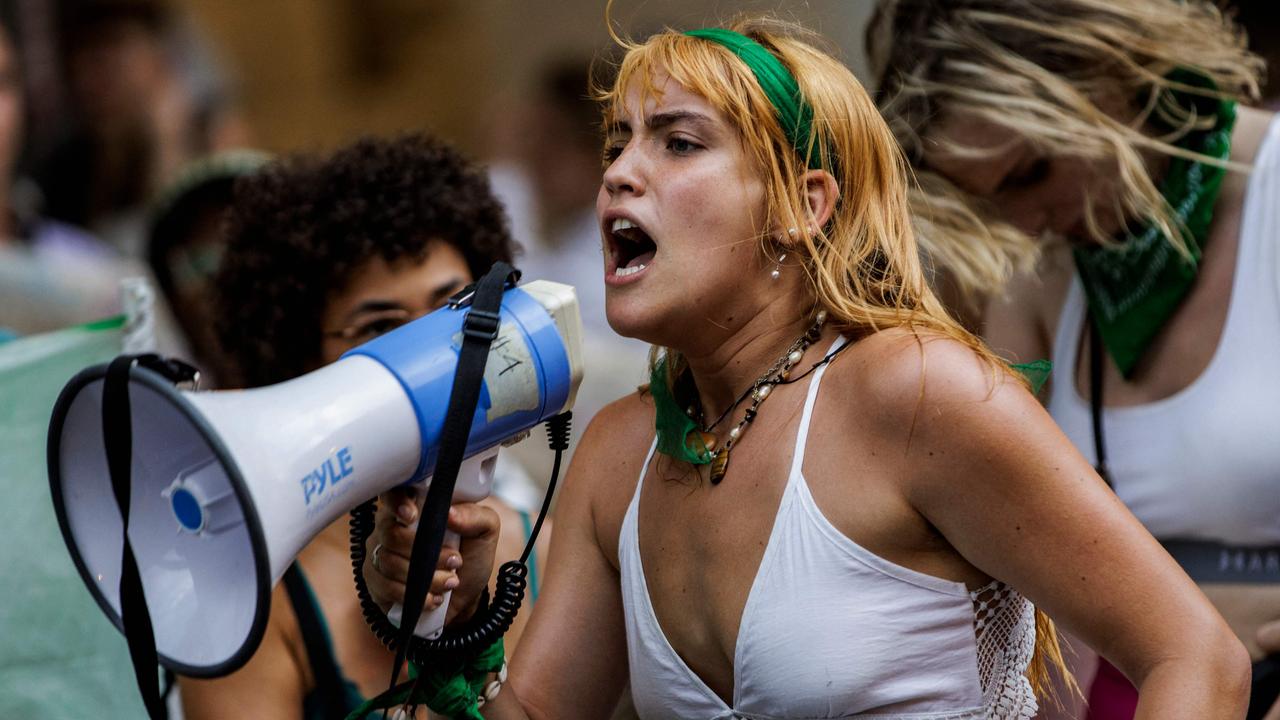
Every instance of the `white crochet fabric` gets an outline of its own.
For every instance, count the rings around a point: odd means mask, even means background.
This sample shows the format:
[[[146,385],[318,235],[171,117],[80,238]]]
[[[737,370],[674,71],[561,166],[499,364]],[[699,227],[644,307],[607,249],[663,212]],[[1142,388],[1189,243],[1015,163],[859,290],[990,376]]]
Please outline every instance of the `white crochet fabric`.
[[[974,604],[979,676],[983,696],[985,720],[1023,720],[1033,718],[1038,708],[1034,692],[1026,674],[1034,652],[1036,639],[1035,608],[1032,603],[1011,588],[997,581],[969,594]]]

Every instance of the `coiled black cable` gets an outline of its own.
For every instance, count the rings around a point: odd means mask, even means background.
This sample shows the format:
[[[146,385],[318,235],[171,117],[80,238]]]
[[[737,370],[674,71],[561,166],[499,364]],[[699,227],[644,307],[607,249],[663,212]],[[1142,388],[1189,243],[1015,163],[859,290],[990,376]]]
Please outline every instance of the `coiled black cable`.
[[[519,559],[506,562],[500,568],[493,598],[487,598],[487,588],[481,596],[480,606],[471,619],[458,628],[446,627],[440,637],[431,640],[414,636],[405,655],[412,664],[422,666],[437,662],[459,662],[495,641],[509,630],[521,606],[528,582],[528,560],[549,509],[560,470],[563,451],[567,449],[571,424],[571,412],[565,412],[551,418],[546,424],[550,448],[555,452],[552,472],[541,510]],[[372,599],[362,571],[366,556],[365,545],[375,526],[376,500],[371,500],[351,510],[350,529],[350,551],[356,588],[363,616],[375,634],[388,649],[398,650],[398,629]]]

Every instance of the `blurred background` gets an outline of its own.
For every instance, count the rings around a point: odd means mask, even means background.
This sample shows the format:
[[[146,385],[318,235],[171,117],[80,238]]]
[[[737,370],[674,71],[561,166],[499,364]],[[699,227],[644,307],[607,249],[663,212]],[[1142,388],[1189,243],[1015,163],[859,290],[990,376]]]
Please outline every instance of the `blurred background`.
[[[53,399],[72,371],[120,352],[121,322],[93,323],[121,312],[120,279],[143,275],[156,283],[155,335],[161,351],[195,359],[215,386],[235,384],[208,338],[207,285],[218,260],[217,213],[229,200],[230,182],[275,154],[329,150],[363,135],[430,129],[488,167],[494,188],[507,206],[527,277],[547,277],[579,285],[595,377],[609,382],[583,390],[581,416],[644,381],[644,346],[619,340],[604,326],[599,240],[592,210],[600,173],[598,111],[585,95],[590,67],[614,53],[601,0],[0,0],[0,490],[8,500],[0,505],[0,575],[10,589],[0,594],[0,717],[82,717],[89,702],[95,717],[141,717],[123,644],[84,591],[58,536],[44,480],[43,436]],[[862,37],[872,0],[749,1],[645,0],[615,3],[612,19],[620,33],[640,38],[666,25],[687,28],[716,24],[739,13],[768,11],[802,23],[827,38],[833,51],[867,84]],[[1230,8],[1246,26],[1255,50],[1274,63],[1280,46],[1280,4],[1274,0],[1235,0]],[[1263,102],[1276,109],[1277,83],[1272,82]]]
[[[186,0],[178,4],[218,50],[229,74],[237,78],[244,114],[262,147],[277,151],[339,142],[361,132],[388,132],[427,125],[478,158],[493,153],[495,126],[537,87],[540,76],[552,65],[585,60],[610,48],[602,0],[562,0],[522,3],[505,0],[277,0],[267,3],[244,0]],[[860,34],[871,3],[846,0],[819,0],[803,3],[650,0],[642,3],[617,3],[613,12],[619,30],[637,37],[667,24],[684,28],[708,24],[737,12],[772,10],[801,21],[832,39],[857,73],[862,69]]]

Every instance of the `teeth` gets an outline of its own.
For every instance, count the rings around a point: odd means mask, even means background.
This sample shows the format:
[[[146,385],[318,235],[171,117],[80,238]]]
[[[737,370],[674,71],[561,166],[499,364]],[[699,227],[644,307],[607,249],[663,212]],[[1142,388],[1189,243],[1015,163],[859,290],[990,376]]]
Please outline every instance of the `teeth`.
[[[615,277],[624,277],[632,275],[639,272],[647,266],[643,264],[639,264],[634,266],[625,268],[620,267],[615,269]]]
[[[635,228],[635,224],[624,218],[616,218],[613,222],[611,228],[611,232],[617,232],[623,230]]]

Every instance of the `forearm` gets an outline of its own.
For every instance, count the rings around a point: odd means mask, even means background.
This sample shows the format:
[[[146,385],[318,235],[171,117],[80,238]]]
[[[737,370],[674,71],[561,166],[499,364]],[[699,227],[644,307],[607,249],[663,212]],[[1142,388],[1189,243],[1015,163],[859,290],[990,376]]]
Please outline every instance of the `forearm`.
[[[1247,656],[1241,647],[1238,652],[1228,652],[1217,662],[1200,658],[1189,660],[1165,662],[1153,668],[1138,686],[1139,700],[1135,720],[1152,720],[1179,717],[1206,719],[1238,720],[1246,715],[1250,682],[1250,670]]]

